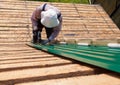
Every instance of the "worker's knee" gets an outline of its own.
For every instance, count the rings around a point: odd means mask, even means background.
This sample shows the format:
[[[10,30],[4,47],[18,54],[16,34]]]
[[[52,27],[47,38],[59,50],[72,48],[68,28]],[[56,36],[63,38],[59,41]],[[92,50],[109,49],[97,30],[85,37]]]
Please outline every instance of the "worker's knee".
[[[37,36],[38,35],[38,31],[36,30],[31,31],[33,32],[33,36]]]

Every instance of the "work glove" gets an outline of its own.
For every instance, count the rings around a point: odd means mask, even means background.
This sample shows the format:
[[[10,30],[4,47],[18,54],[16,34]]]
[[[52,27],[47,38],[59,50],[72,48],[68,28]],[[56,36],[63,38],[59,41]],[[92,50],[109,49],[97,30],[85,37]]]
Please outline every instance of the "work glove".
[[[45,45],[49,43],[51,41],[49,40],[45,40],[40,43],[43,45]]]
[[[58,41],[56,40],[44,40],[40,43],[43,45],[47,45],[45,44],[51,45],[58,44]]]

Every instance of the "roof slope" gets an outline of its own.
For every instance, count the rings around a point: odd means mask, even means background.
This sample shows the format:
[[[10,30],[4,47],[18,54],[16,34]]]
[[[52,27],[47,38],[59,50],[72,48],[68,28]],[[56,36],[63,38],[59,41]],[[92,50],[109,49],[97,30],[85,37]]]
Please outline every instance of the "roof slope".
[[[117,27],[109,17],[102,7],[98,5],[93,5],[75,4],[56,3],[50,3],[53,5],[57,7],[61,10],[63,18],[63,26],[62,31],[58,37],[58,39],[119,39],[120,37],[120,31]],[[32,34],[31,30],[32,30],[31,22],[30,18],[33,11],[36,7],[43,3],[43,2],[22,1],[16,2],[17,1],[12,1],[12,3],[7,1],[0,1],[1,6],[0,7],[0,18],[1,16],[0,24],[1,36],[0,41],[3,42],[16,42],[20,43],[20,42],[24,43],[31,40],[31,36]],[[45,39],[45,32],[43,32],[44,37]]]
[[[119,85],[120,83],[119,77],[115,76],[113,72],[106,71],[111,74],[106,74],[103,69],[92,67],[82,63],[77,63],[73,61],[58,57],[58,56],[46,53],[46,52],[36,50],[25,45],[25,43],[26,43],[31,40],[31,34],[32,36],[31,29],[31,23],[30,19],[31,13],[34,9],[37,6],[41,4],[41,2],[29,2],[25,1],[9,0],[0,0],[0,85],[51,85],[49,84],[56,85],[86,85],[115,85]],[[81,9],[85,9],[83,8],[86,7],[90,8],[90,7],[94,8],[94,6],[85,5],[79,5],[59,3],[52,3],[52,4],[57,6],[61,9],[63,9],[62,12],[64,19],[63,29],[64,37],[65,37],[72,34],[70,33],[73,32],[79,29],[80,33],[86,33],[87,37],[83,36],[83,37],[88,38],[90,38],[89,37],[88,33],[93,32],[90,34],[94,34],[95,33],[99,31],[91,31],[94,30],[98,30],[96,29],[88,30],[85,28],[91,28],[87,21],[89,17],[83,16],[83,14],[87,14],[88,12]],[[81,10],[80,12],[75,11],[75,10],[74,6],[78,7],[80,6]],[[111,29],[110,27],[109,29],[105,29],[110,31],[110,33],[115,33]],[[113,23],[112,25],[116,31],[117,29],[116,27]],[[90,26],[95,27],[93,26],[97,26],[93,24]],[[72,29],[70,29],[74,27],[76,28]],[[82,38],[80,37],[78,36],[78,38]],[[73,12],[68,12],[71,11]],[[80,14],[82,15],[77,15]],[[95,19],[94,15],[93,16]],[[106,28],[106,23],[105,26]],[[67,29],[67,33],[66,32]]]

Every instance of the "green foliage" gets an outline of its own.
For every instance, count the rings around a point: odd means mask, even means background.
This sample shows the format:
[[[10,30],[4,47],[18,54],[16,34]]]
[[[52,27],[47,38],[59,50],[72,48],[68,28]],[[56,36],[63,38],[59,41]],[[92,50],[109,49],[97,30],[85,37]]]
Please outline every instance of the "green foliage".
[[[51,2],[57,2],[70,3],[81,3],[88,4],[89,0],[27,0],[30,1],[38,1]]]

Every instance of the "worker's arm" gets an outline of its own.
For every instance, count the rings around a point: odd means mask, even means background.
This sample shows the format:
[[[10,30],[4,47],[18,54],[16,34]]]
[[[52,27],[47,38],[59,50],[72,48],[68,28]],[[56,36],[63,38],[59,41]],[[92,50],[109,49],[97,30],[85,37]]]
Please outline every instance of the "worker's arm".
[[[35,12],[34,10],[31,17],[32,25],[33,28],[37,27],[38,23],[38,21],[41,17],[40,13],[41,15],[41,5],[39,8],[38,6],[35,10]]]
[[[49,38],[48,40],[52,41],[53,40],[57,37],[62,28],[62,17],[59,18],[60,24],[56,27],[54,28],[53,32]]]
[[[62,27],[62,23],[60,23],[59,26],[55,27],[53,32],[52,35],[47,39],[49,40],[42,41],[44,42],[40,43],[44,45],[54,40],[58,35]]]
[[[56,27],[54,28],[53,32],[49,38],[48,39],[48,40],[43,41],[42,44],[44,45],[48,43],[49,42],[53,41],[58,35],[61,30],[62,26],[62,17],[59,18],[60,24]]]

